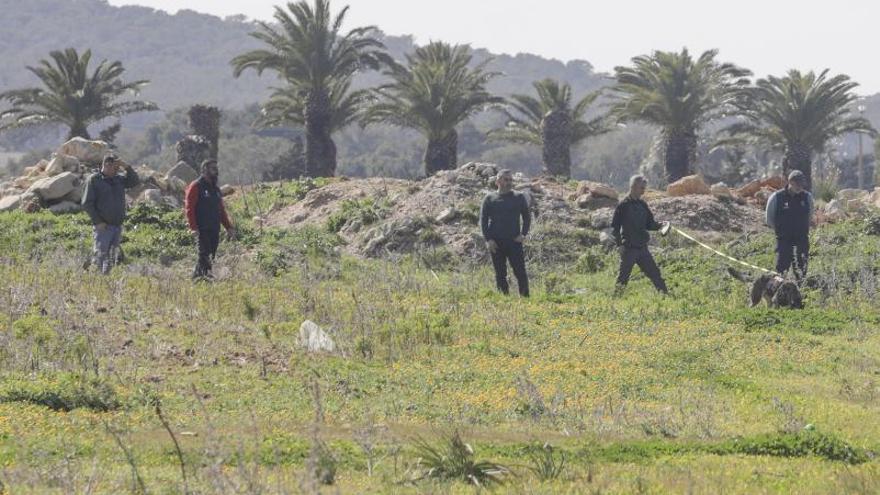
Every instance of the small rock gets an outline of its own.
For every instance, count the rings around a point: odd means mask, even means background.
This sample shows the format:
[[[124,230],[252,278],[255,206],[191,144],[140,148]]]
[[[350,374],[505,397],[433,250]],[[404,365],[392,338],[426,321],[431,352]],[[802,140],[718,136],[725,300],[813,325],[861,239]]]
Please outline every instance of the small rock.
[[[19,209],[22,203],[22,195],[11,195],[0,198],[0,212],[13,211]]]
[[[453,221],[458,217],[458,211],[453,207],[449,207],[440,212],[435,218],[435,223],[441,223],[445,224]]]
[[[140,194],[136,200],[136,202],[157,205],[162,203],[163,197],[161,191],[157,189],[146,189]]]
[[[171,183],[173,178],[182,181],[185,185],[195,180],[199,177],[198,172],[186,162],[180,161],[170,170],[166,174],[164,178],[166,182]]]
[[[53,205],[48,208],[52,213],[58,214],[76,212],[81,211],[81,207],[80,204],[72,201],[63,201],[54,205]]]
[[[690,176],[684,177],[673,183],[668,185],[667,190],[667,195],[675,197],[690,195],[707,195],[712,192],[700,175],[692,175]]]
[[[841,204],[841,202],[835,199],[826,204],[823,209],[823,213],[826,220],[833,222],[841,220],[845,217],[845,213]]]
[[[618,203],[618,199],[601,195],[597,195],[592,192],[585,193],[577,198],[576,203],[579,208],[592,210],[600,208],[615,207]]]
[[[234,194],[237,190],[232,186],[228,184],[224,184],[220,189],[223,196],[228,196]]]
[[[299,345],[304,348],[309,352],[334,352],[336,347],[335,343],[331,337],[326,333],[315,323],[309,320],[305,320],[300,326],[299,337]]]
[[[586,181],[582,181],[578,183],[576,194],[579,197],[586,194],[618,200],[619,196],[616,190],[612,186],[598,182]]]
[[[712,195],[718,198],[732,198],[733,196],[731,191],[729,187],[723,182],[719,182],[711,186],[710,191]]]

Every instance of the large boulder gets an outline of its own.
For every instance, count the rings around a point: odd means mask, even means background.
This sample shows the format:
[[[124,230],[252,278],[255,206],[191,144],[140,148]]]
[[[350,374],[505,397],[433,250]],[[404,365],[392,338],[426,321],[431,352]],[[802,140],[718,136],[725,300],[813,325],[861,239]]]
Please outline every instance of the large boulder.
[[[576,197],[580,198],[582,195],[590,194],[595,197],[601,197],[614,199],[616,205],[616,200],[618,200],[618,193],[612,186],[598,182],[586,181],[580,181],[576,191]]]
[[[839,221],[845,218],[846,214],[843,206],[840,201],[835,199],[826,204],[822,210],[823,216],[826,221],[833,222]]]
[[[81,180],[79,176],[70,172],[64,172],[58,175],[41,179],[33,183],[28,191],[36,194],[45,201],[49,201],[59,199],[64,197],[71,193],[74,189],[81,186]]]
[[[692,175],[684,177],[673,183],[668,185],[667,190],[667,194],[670,196],[677,197],[689,195],[707,195],[711,194],[711,190],[700,175]]]
[[[66,171],[69,172],[78,172],[80,167],[80,163],[78,159],[72,156],[59,154],[56,154],[48,163],[45,169],[45,173],[49,176],[54,176]]]
[[[66,155],[74,157],[81,162],[95,165],[102,162],[109,149],[109,145],[105,142],[88,140],[80,137],[74,137],[59,147],[56,151],[56,155]]]
[[[22,200],[22,195],[11,195],[0,198],[0,212],[3,212],[17,210],[21,206]]]
[[[768,189],[772,191],[778,190],[784,188],[786,184],[785,179],[781,176],[772,176],[767,178],[759,180],[755,180],[743,186],[735,191],[737,196],[744,198],[750,198],[754,196],[764,189]]]
[[[165,181],[170,183],[172,178],[175,178],[180,180],[187,184],[197,179],[199,176],[198,172],[186,162],[180,161],[170,170],[169,170],[165,176]]]
[[[332,338],[315,323],[309,320],[305,320],[300,326],[299,337],[299,346],[310,352],[335,352],[336,345]]]
[[[869,192],[864,190],[858,189],[854,189],[851,188],[847,189],[842,189],[836,193],[836,198],[845,203],[851,200],[859,200],[864,199],[868,196]]]

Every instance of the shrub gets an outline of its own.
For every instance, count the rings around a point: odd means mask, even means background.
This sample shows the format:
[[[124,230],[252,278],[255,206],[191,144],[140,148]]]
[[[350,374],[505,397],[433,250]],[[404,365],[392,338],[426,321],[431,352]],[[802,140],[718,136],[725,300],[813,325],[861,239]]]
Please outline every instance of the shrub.
[[[421,438],[415,441],[416,453],[418,457],[417,464],[424,469],[419,479],[430,478],[444,480],[458,480],[482,487],[486,487],[503,482],[503,476],[511,471],[499,463],[488,461],[475,461],[473,448],[461,439],[460,435],[457,431],[439,440],[438,445],[433,445]]]
[[[57,411],[69,411],[80,408],[103,412],[120,408],[120,403],[115,392],[109,385],[98,379],[89,379],[73,374],[62,374],[58,377],[32,381],[9,381],[4,385],[0,394],[0,402],[25,402],[44,406]]]

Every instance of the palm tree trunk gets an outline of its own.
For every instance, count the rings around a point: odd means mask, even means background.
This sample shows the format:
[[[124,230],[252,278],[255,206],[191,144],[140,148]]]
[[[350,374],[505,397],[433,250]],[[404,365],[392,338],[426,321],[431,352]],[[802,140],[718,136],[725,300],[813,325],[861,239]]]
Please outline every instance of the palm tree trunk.
[[[692,164],[695,158],[696,146],[696,136],[693,132],[685,131],[673,131],[666,138],[665,165],[667,180],[670,184],[684,177],[692,174]]]
[[[69,140],[75,137],[80,137],[86,139],[91,139],[87,129],[87,125],[82,122],[74,122],[71,126],[67,139]]]
[[[306,143],[305,147],[306,163],[306,175],[310,177],[334,177],[337,164],[337,150],[331,136],[331,109],[330,98],[325,92],[317,91],[312,91],[307,98],[305,113]]]
[[[799,142],[791,142],[786,144],[783,160],[783,172],[786,179],[793,170],[799,170],[805,175],[806,181],[806,191],[812,191],[812,154],[809,147]]]
[[[543,144],[542,155],[544,166],[544,173],[550,176],[561,176],[569,179],[571,172],[570,144],[571,140],[571,120],[567,112],[553,111],[545,115],[541,123],[542,140]]]
[[[450,170],[456,168],[457,162],[457,150],[458,138],[457,133],[454,129],[443,137],[438,139],[429,139],[424,157],[425,172],[426,176],[430,176],[441,170]]]

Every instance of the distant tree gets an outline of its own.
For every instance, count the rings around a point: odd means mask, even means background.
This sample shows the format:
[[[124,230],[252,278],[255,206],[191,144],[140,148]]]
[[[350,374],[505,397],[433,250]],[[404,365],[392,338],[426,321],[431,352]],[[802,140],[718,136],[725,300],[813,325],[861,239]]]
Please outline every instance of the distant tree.
[[[280,101],[288,101],[292,105],[289,111],[279,113],[302,122],[305,128],[306,173],[311,176],[331,176],[335,174],[337,149],[332,137],[334,122],[340,115],[334,108],[334,102],[346,101],[346,95],[337,92],[349,87],[351,78],[356,72],[366,69],[379,69],[384,65],[393,63],[383,44],[372,36],[376,30],[373,26],[356,28],[344,33],[340,30],[349,7],[345,7],[334,17],[331,13],[329,0],[315,0],[314,6],[303,0],[287,4],[287,10],[276,6],[274,16],[278,26],[260,22],[258,30],[250,35],[264,43],[267,47],[242,54],[233,59],[234,75],[238,78],[246,69],[253,69],[259,74],[266,70],[275,71],[288,86],[277,90],[274,96],[276,108]]]
[[[827,143],[833,138],[852,132],[859,132],[874,136],[878,134],[868,120],[853,113],[852,105],[858,97],[853,91],[858,85],[843,74],[829,78],[827,69],[817,75],[813,72],[802,73],[797,70],[792,70],[782,77],[770,77],[758,80],[751,92],[747,103],[742,108],[745,121],[729,127],[726,132],[733,136],[746,136],[779,149],[783,152],[783,172],[786,176],[791,170],[800,170],[806,175],[809,187],[812,188],[812,165],[814,154],[824,152]]]
[[[735,112],[739,104],[746,96],[751,72],[730,63],[720,63],[716,61],[717,50],[706,51],[697,59],[693,59],[686,48],[679,53],[658,51],[649,56],[639,56],[632,59],[633,66],[615,68],[616,83],[610,91],[616,100],[609,114],[620,122],[643,122],[661,128],[663,142],[666,179],[671,182],[693,173],[698,133],[706,123]]]
[[[188,114],[190,126],[194,133],[205,137],[209,143],[209,153],[211,158],[217,159],[218,155],[220,121],[221,115],[219,108],[211,106],[197,104],[190,107]]]
[[[154,103],[141,101],[116,101],[127,94],[136,94],[149,82],[144,80],[125,83],[119,78],[125,70],[119,61],[109,63],[103,59],[93,71],[88,68],[92,53],[88,49],[80,56],[74,48],[63,50],[50,52],[51,61],[41,60],[39,66],[26,68],[41,80],[43,87],[13,90],[0,94],[0,100],[7,100],[11,105],[10,109],[0,113],[0,131],[25,126],[55,123],[63,124],[69,128],[68,138],[77,137],[90,138],[87,127],[92,123],[114,116],[159,109]]]
[[[533,83],[538,98],[522,94],[512,95],[507,105],[503,110],[508,120],[506,127],[489,132],[489,138],[517,143],[541,146],[545,173],[552,176],[571,177],[571,147],[592,137],[609,131],[602,117],[585,120],[585,116],[589,108],[600,94],[600,91],[589,93],[572,106],[572,92],[569,84],[550,79],[544,79]]]
[[[365,125],[373,123],[384,123],[417,130],[428,139],[423,161],[426,175],[432,175],[438,171],[455,168],[458,154],[458,135],[456,126],[468,118],[492,106],[503,103],[503,98],[491,94],[486,88],[486,83],[499,74],[484,70],[490,59],[471,67],[472,57],[469,47],[462,45],[452,45],[442,42],[433,42],[416,50],[413,54],[407,56],[407,66],[394,65],[384,72],[392,81],[374,90],[378,101],[366,111],[363,121]]]

